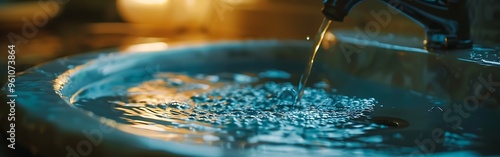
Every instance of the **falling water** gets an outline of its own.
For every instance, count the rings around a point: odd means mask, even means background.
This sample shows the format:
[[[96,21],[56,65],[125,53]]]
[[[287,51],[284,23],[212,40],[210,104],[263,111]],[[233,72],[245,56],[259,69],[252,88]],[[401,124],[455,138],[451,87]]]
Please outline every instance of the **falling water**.
[[[314,63],[315,58],[320,46],[327,31],[332,21],[325,18],[322,23],[315,38],[314,42],[314,46],[312,54],[309,60],[308,66],[307,67],[301,77],[298,88],[299,92],[299,93],[296,99],[296,104],[302,98],[305,88],[307,82],[311,73],[312,68]]]

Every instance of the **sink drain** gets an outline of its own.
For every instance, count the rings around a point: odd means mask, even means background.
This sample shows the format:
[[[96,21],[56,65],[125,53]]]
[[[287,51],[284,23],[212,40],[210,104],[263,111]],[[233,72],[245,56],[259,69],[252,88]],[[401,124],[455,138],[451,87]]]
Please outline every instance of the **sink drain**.
[[[409,123],[406,121],[402,119],[393,117],[373,117],[372,120],[374,123],[387,126],[394,128],[403,128],[409,126]]]

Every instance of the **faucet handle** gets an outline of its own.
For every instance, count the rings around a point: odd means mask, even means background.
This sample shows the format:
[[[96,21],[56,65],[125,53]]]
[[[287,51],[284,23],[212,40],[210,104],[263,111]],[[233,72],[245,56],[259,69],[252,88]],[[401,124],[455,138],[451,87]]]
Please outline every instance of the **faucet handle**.
[[[468,48],[472,47],[473,43],[472,40],[468,39],[460,39],[455,35],[457,34],[447,34],[447,32],[446,32],[427,30],[426,33],[426,38],[424,41],[424,43],[427,49],[444,49],[442,48],[449,49],[459,49]]]
[[[426,40],[424,41],[427,48],[434,49],[455,49],[472,48],[472,42],[470,36],[470,26],[468,16],[468,11],[465,0],[380,0],[383,2],[394,7],[425,27],[426,31]],[[323,0],[324,6],[322,11],[326,18],[336,21],[342,22],[352,8],[361,2],[363,0]]]
[[[328,19],[340,22],[343,22],[345,15],[346,17],[351,9],[352,8],[362,0],[324,0],[323,2],[324,6],[322,10],[322,12],[325,16]]]

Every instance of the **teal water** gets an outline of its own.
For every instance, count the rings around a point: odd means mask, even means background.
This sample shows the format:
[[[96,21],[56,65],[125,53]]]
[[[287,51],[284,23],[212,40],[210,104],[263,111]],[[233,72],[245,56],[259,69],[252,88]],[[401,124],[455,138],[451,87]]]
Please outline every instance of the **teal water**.
[[[83,90],[73,97],[74,105],[102,116],[115,120],[122,125],[131,128],[124,131],[155,138],[186,143],[209,145],[235,149],[271,149],[266,151],[284,148],[303,148],[310,149],[346,147],[350,149],[364,148],[363,142],[352,140],[367,131],[387,128],[387,126],[376,124],[370,121],[371,115],[377,102],[374,98],[358,98],[341,95],[324,88],[324,84],[319,83],[315,86],[305,88],[303,96],[298,103],[294,103],[297,96],[296,86],[289,82],[283,80],[290,77],[289,73],[282,71],[270,70],[254,74],[231,74],[209,75],[200,74],[190,75],[178,73],[157,73],[154,78],[118,87],[110,87],[108,93],[115,93],[95,96],[96,90]],[[376,137],[364,140],[373,141],[380,141]]]

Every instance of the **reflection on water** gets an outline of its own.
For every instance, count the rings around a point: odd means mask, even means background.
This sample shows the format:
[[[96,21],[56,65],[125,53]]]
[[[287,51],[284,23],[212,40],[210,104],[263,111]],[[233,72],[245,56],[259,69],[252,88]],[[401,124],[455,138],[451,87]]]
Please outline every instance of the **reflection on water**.
[[[379,124],[373,123],[371,115],[376,112],[375,108],[378,102],[372,98],[359,98],[340,95],[323,82],[316,83],[316,87],[307,87],[302,98],[296,105],[297,88],[287,81],[291,74],[283,71],[272,70],[259,73],[225,73],[213,75],[205,74],[157,73],[152,78],[140,79],[130,82],[130,79],[107,79],[103,81],[114,83],[96,83],[87,87],[74,96],[74,105],[104,117],[115,120],[120,124],[119,129],[131,133],[154,138],[185,143],[215,146],[223,148],[252,150],[256,152],[275,153],[348,153],[357,155],[370,154],[370,151],[379,151],[395,155],[409,154],[415,150],[415,143],[409,142],[417,137],[408,138],[406,133],[391,132],[394,128]],[[471,135],[467,137],[458,134],[446,133],[446,137],[454,140],[445,150],[461,149],[468,146],[473,145],[472,140],[479,137]],[[408,145],[397,145],[402,141]],[[128,80],[127,84],[118,81]],[[388,131],[381,134],[384,129]]]

